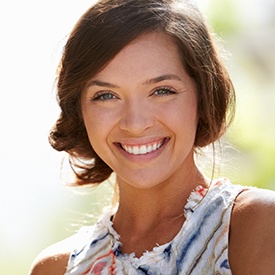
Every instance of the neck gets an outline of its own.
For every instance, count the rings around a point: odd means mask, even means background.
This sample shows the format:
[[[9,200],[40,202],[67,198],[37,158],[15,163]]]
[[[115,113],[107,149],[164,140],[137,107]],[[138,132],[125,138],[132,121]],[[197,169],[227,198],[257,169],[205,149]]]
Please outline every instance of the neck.
[[[139,189],[135,188],[130,185],[123,183],[118,178],[119,194],[119,207],[114,219],[114,225],[118,231],[125,226],[128,228],[131,223],[131,230],[144,231],[154,227],[162,221],[168,223],[178,218],[183,217],[183,209],[191,192],[199,185],[206,187],[208,186],[207,182],[195,165],[186,175],[179,175],[175,178],[170,178],[158,186],[148,189]]]

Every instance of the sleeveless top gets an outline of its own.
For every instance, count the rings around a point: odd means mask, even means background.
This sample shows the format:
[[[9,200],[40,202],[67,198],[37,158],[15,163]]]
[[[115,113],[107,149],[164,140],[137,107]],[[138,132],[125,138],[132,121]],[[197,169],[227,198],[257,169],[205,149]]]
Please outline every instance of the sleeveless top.
[[[231,184],[227,179],[220,179],[210,185],[209,189],[198,186],[191,194],[186,205],[183,210],[186,220],[178,233],[171,242],[161,245],[157,245],[151,252],[146,252],[139,258],[135,257],[134,253],[130,254],[122,254],[120,250],[121,245],[118,234],[112,227],[111,218],[115,211],[110,211],[104,214],[95,225],[81,228],[77,234],[79,235],[79,246],[71,254],[65,275],[116,274],[125,274],[129,275],[146,274],[165,274],[174,275],[178,274],[209,275],[218,274],[227,275],[232,274],[230,268],[228,257],[228,242],[230,221],[232,209],[236,198],[238,194],[247,188],[243,186]]]

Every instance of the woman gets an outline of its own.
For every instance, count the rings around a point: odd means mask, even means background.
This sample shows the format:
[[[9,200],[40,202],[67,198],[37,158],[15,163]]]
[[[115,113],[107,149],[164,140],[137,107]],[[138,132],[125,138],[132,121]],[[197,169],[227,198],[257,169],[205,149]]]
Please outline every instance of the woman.
[[[274,274],[275,270],[275,196],[273,192],[234,185],[226,179],[207,179],[197,167],[194,158],[200,149],[217,141],[227,129],[234,114],[235,93],[230,78],[217,53],[209,31],[199,11],[188,1],[164,0],[102,0],[90,8],[78,21],[67,42],[60,65],[57,87],[61,114],[50,135],[50,142],[56,150],[68,152],[76,177],[75,181],[78,185],[104,182],[114,171],[119,191],[118,206],[104,214],[94,226],[81,229],[76,235],[47,249],[38,256],[31,271],[31,275],[52,274],[237,274]]]

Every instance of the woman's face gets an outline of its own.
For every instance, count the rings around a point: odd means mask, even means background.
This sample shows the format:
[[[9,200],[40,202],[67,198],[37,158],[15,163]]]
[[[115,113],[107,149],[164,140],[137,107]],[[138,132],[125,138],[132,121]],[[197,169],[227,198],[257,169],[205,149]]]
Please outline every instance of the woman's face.
[[[85,90],[82,95],[82,111],[85,124],[91,145],[95,151],[108,166],[112,168],[117,175],[118,183],[130,185],[137,188],[151,188],[167,181],[167,180],[180,177],[194,167],[193,153],[197,122],[197,95],[195,84],[185,71],[175,43],[168,35],[157,33],[150,33],[139,37],[129,44],[118,53],[104,69],[97,74],[88,82]]]

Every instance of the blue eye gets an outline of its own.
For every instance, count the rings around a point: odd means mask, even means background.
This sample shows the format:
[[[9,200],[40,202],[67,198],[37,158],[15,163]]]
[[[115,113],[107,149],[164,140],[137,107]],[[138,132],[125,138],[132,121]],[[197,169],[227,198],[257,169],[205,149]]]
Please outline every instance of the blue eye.
[[[153,95],[162,96],[166,96],[171,94],[175,94],[176,92],[170,88],[159,88],[155,90],[153,94]]]
[[[117,97],[111,93],[107,92],[99,92],[101,93],[97,93],[93,98],[94,101],[106,101],[114,99],[118,98]]]

